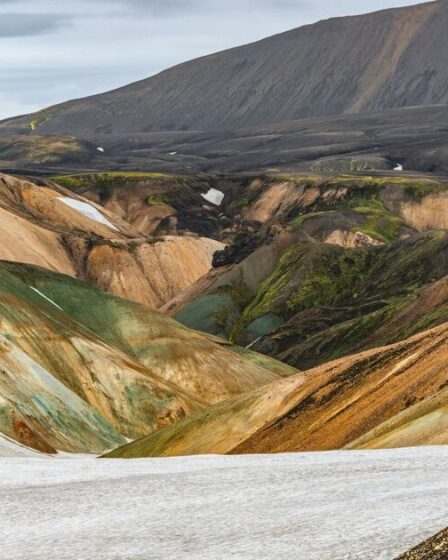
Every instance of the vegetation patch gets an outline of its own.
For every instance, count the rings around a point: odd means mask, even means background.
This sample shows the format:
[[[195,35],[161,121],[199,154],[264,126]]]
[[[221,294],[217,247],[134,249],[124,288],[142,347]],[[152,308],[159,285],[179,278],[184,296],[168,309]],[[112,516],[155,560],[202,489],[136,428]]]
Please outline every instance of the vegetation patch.
[[[311,212],[300,216],[291,221],[290,224],[293,228],[297,230],[301,228],[305,222],[309,220],[314,218],[319,217],[326,215],[330,215],[335,212],[333,211],[320,211],[316,212]]]
[[[314,306],[329,305],[342,300],[356,297],[357,289],[368,270],[371,257],[368,251],[363,249],[353,250],[331,245],[302,243],[292,248],[283,255],[272,275],[261,285],[253,302],[245,311],[242,318],[242,325],[247,325],[251,323],[257,318],[270,313],[282,316],[290,316],[300,311]]]
[[[448,185],[438,184],[433,184],[421,181],[421,183],[414,183],[406,185],[405,190],[406,194],[417,200],[421,200],[427,196],[440,194],[444,193],[448,193]]]
[[[102,173],[55,176],[51,177],[53,181],[73,191],[82,190],[88,188],[95,188],[99,190],[107,190],[119,187],[124,187],[129,182],[148,180],[159,180],[168,178],[172,179],[175,177],[160,173],[138,172],[104,172]]]
[[[29,121],[30,130],[35,131],[40,127],[50,121],[58,112],[58,107],[49,107],[38,112],[33,115],[33,120]]]
[[[15,136],[0,138],[0,159],[7,161],[26,161],[27,163],[42,164],[57,164],[67,162],[87,162],[91,157],[91,151],[88,144],[73,137],[45,136]]]
[[[407,226],[402,219],[388,211],[380,201],[371,201],[368,206],[355,207],[353,210],[364,217],[363,223],[359,226],[354,227],[352,231],[360,231],[375,239],[386,242],[391,242],[397,240],[400,236],[401,231]]]
[[[170,200],[167,194],[165,193],[158,193],[160,194],[156,194],[148,195],[146,199],[146,203],[150,206],[166,205],[170,205]]]

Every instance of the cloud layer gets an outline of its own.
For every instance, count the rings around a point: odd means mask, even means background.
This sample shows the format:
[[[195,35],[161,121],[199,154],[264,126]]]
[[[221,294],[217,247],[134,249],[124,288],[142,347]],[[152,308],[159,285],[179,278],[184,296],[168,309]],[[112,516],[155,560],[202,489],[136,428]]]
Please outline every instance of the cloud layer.
[[[2,13],[0,17],[0,38],[22,37],[26,37],[42,35],[58,31],[60,29],[70,25],[70,17],[66,15],[56,14],[11,13]]]

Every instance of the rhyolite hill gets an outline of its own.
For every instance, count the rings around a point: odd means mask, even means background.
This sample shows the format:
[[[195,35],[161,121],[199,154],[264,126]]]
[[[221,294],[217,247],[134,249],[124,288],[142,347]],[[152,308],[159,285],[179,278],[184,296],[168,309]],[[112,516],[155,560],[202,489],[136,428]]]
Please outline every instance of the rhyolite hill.
[[[0,267],[0,433],[28,447],[49,453],[60,451],[93,453],[107,450],[138,436],[176,421],[212,402],[216,402],[276,380],[289,371],[274,361],[248,353],[234,353],[229,346],[209,337],[190,331],[174,321],[141,305],[108,294],[72,278],[33,266],[2,261]]]

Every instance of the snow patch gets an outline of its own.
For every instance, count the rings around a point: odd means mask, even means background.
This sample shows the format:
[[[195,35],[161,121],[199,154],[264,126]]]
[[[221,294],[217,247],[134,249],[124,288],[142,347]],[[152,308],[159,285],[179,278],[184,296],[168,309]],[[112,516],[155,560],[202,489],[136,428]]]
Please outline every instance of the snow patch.
[[[249,345],[245,346],[245,349],[248,350],[252,349],[252,348],[264,337],[260,336],[251,343]]]
[[[32,290],[35,292],[50,303],[62,311],[64,310],[61,307],[35,287],[29,286],[31,290]]]
[[[202,198],[203,198],[207,201],[217,206],[220,206],[224,198],[224,193],[216,189],[212,188],[205,194],[201,194]]]
[[[0,458],[7,458],[30,457],[42,457],[42,454],[27,447],[11,439],[4,434],[0,434]]]
[[[111,229],[118,231],[118,229],[95,208],[89,204],[67,197],[58,197],[58,199],[68,206],[76,210],[90,219],[97,222],[107,226]]]
[[[399,171],[403,171],[403,165],[398,163],[396,163],[394,168],[393,169],[393,170],[398,172]]]
[[[105,151],[103,147],[97,147],[97,151],[101,152],[102,153],[106,152]]]
[[[178,154],[178,152],[176,151],[172,152],[169,152],[169,154],[170,156],[174,156]]]

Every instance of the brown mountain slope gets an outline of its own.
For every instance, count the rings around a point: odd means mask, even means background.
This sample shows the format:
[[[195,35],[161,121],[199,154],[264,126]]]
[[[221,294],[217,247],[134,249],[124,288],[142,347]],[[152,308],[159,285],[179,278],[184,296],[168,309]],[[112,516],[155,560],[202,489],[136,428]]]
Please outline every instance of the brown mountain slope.
[[[70,134],[88,136],[98,132],[118,134],[165,130],[231,129],[292,120],[310,116],[346,114],[420,105],[443,104],[448,102],[446,57],[448,53],[445,32],[448,25],[448,7],[445,0],[404,8],[388,10],[362,16],[332,19],[296,29],[255,43],[208,56],[179,65],[153,77],[108,93],[61,104],[29,116],[8,121],[2,125],[6,132],[28,132],[33,128],[40,134]]]
[[[112,457],[162,456],[205,453],[263,453],[338,449],[345,447],[376,447],[378,434],[382,436],[381,447],[448,443],[448,328],[446,324],[401,343],[369,351],[332,362],[263,388],[234,400],[222,403],[182,422],[112,452]]]
[[[209,270],[214,252],[223,248],[223,244],[215,240],[198,237],[166,236],[151,238],[126,222],[116,214],[52,182],[35,182],[1,174],[0,179],[0,259],[33,264],[58,272],[89,281],[95,286],[126,298],[157,308],[161,306],[192,284]]]

